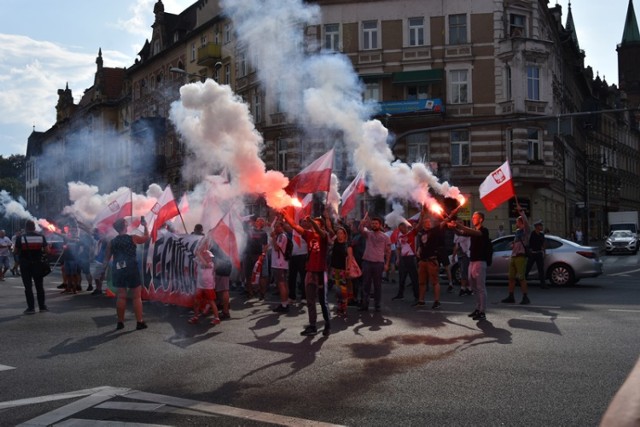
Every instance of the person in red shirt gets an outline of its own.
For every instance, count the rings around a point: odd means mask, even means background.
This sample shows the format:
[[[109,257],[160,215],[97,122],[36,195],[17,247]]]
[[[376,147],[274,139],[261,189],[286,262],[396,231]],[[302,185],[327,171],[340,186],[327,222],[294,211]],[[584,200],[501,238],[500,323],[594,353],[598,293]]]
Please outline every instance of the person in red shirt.
[[[305,293],[307,301],[307,307],[309,324],[300,334],[306,336],[315,335],[317,332],[316,319],[317,321],[316,300],[319,300],[324,321],[324,326],[323,335],[328,336],[331,331],[327,298],[327,285],[325,279],[325,274],[327,270],[327,258],[328,236],[323,218],[317,218],[311,219],[308,215],[305,219],[311,224],[311,229],[305,229],[296,223],[285,210],[283,215],[286,222],[306,240],[308,249],[308,258],[306,266],[305,283]]]

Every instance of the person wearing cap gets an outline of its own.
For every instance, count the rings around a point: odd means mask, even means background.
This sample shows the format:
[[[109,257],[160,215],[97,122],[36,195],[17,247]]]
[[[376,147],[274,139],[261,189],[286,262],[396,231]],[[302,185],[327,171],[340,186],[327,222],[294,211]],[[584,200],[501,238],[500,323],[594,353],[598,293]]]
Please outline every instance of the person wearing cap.
[[[544,268],[545,246],[545,235],[543,231],[543,222],[541,219],[534,222],[534,230],[531,232],[529,240],[529,254],[526,267],[526,275],[527,277],[534,263],[537,267],[538,273],[538,277],[540,281],[540,287],[544,289],[549,288],[545,283]]]
[[[124,319],[127,301],[127,291],[130,291],[135,316],[137,321],[136,330],[146,329],[147,325],[143,319],[141,292],[141,282],[136,253],[136,245],[146,243],[149,239],[149,233],[145,219],[142,217],[141,221],[144,231],[144,235],[127,235],[127,222],[121,218],[114,222],[113,227],[118,235],[111,240],[107,247],[104,262],[108,263],[113,258],[111,267],[113,284],[117,290],[116,296],[117,322],[116,329],[124,329]]]
[[[516,280],[519,280],[522,293],[521,305],[526,305],[531,303],[528,297],[528,287],[526,279],[526,269],[527,257],[526,255],[529,237],[530,237],[530,226],[524,209],[517,203],[516,208],[520,215],[516,220],[516,229],[514,239],[512,243],[512,251],[509,265],[508,282],[508,289],[509,295],[500,302],[505,303],[515,303],[514,293]]]

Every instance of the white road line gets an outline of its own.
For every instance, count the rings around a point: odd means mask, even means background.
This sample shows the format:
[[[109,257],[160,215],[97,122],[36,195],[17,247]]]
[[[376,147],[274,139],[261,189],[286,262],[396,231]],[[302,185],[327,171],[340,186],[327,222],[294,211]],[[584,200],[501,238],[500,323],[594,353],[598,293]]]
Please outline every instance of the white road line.
[[[636,309],[610,309],[607,311],[616,312],[625,312],[636,313],[640,313],[640,310]]]
[[[93,426],[102,427],[170,427],[169,425],[152,424],[140,423],[127,423],[108,421],[94,420],[84,419],[72,418],[56,424],[56,427],[95,427]]]
[[[581,317],[561,316],[540,315],[524,315],[523,318],[533,318],[554,319],[561,319],[578,320],[582,319]]]
[[[10,408],[53,401],[62,400],[73,398],[82,397],[107,389],[114,389],[111,387],[99,387],[97,388],[79,390],[71,392],[37,397],[33,398],[21,399],[12,401],[0,402],[0,410]]]
[[[640,269],[634,269],[636,270],[632,270],[623,272],[608,274],[606,275],[608,276],[623,276],[628,275],[632,273],[635,273],[640,272]]]
[[[240,408],[181,398],[137,391],[126,388],[118,388],[105,386],[96,388],[19,400],[0,402],[0,410],[14,407],[53,401],[82,397],[82,399],[70,403],[64,406],[30,420],[20,425],[30,427],[38,426],[61,425],[57,423],[67,420],[71,423],[66,426],[74,426],[97,425],[94,420],[72,419],[73,415],[92,407],[113,408],[119,408],[118,404],[106,402],[115,397],[125,398],[149,402],[124,405],[139,410],[147,410],[153,412],[166,412],[172,410],[166,406],[175,407],[177,412],[187,411],[191,414],[196,413],[203,416],[212,415],[218,415],[285,426],[326,427],[340,427],[339,425],[300,418],[249,410]],[[148,424],[140,424],[140,426],[152,426]]]
[[[15,369],[17,368],[5,365],[0,365],[0,371],[3,371]]]

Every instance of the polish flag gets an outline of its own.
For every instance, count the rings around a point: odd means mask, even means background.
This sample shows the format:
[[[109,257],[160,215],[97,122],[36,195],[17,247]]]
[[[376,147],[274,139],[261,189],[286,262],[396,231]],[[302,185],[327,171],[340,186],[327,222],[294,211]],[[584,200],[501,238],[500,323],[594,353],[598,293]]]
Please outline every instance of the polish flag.
[[[189,212],[189,208],[190,208],[187,195],[188,194],[184,193],[181,199],[178,207],[180,212],[183,214]]]
[[[305,168],[297,175],[291,179],[289,183],[284,189],[287,194],[292,195],[296,193],[301,193],[305,194],[324,191],[328,192],[330,189],[331,176],[333,168],[334,154],[334,150],[332,149],[325,154],[313,162]]]
[[[341,217],[345,217],[355,208],[357,199],[357,195],[366,192],[365,183],[365,175],[363,171],[360,171],[355,178],[344,191],[342,195],[342,205],[340,210],[341,212]]]
[[[230,211],[223,216],[215,227],[209,231],[210,237],[217,243],[221,250],[225,252],[226,255],[230,257],[235,267],[240,269],[240,257],[238,251],[238,246],[236,236]]]
[[[98,213],[94,220],[94,227],[98,229],[102,233],[106,233],[116,220],[122,218],[129,216],[132,216],[132,194],[130,189],[128,189],[105,207],[102,211]]]
[[[156,203],[151,210],[152,221],[151,228],[151,233],[152,241],[156,242],[158,231],[165,223],[179,214],[179,209],[169,185],[168,184],[164,191]]]
[[[479,193],[481,202],[483,203],[487,211],[491,211],[504,202],[515,196],[515,192],[510,167],[508,161],[490,174],[479,187]]]
[[[313,193],[309,193],[302,199],[301,203],[301,207],[295,209],[295,218],[296,222],[305,217],[311,215],[312,211],[313,203],[312,204],[313,198]]]

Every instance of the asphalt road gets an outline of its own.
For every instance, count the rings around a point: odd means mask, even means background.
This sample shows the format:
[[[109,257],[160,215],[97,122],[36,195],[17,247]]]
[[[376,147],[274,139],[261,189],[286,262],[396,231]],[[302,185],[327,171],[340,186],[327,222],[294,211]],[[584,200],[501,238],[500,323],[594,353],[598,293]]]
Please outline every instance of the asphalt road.
[[[193,426],[325,425],[374,426],[476,425],[597,426],[609,403],[639,357],[640,295],[638,256],[605,257],[605,275],[569,287],[545,290],[531,286],[531,306],[500,304],[507,291],[503,284],[490,285],[487,322],[474,322],[466,315],[473,310],[473,298],[443,293],[441,310],[411,308],[411,300],[391,301],[396,284],[385,284],[382,312],[362,314],[350,307],[347,321],[334,319],[332,336],[303,337],[299,334],[307,320],[306,309],[298,306],[285,316],[270,312],[271,302],[247,301],[237,293],[232,293],[232,319],[214,327],[188,324],[189,310],[148,301],[144,306],[148,329],[136,332],[133,316],[128,310],[125,330],[115,331],[115,300],[105,297],[61,295],[55,286],[61,282],[55,271],[46,281],[48,312],[24,316],[25,303],[20,278],[8,277],[0,286],[0,425],[119,425],[123,424]]]

